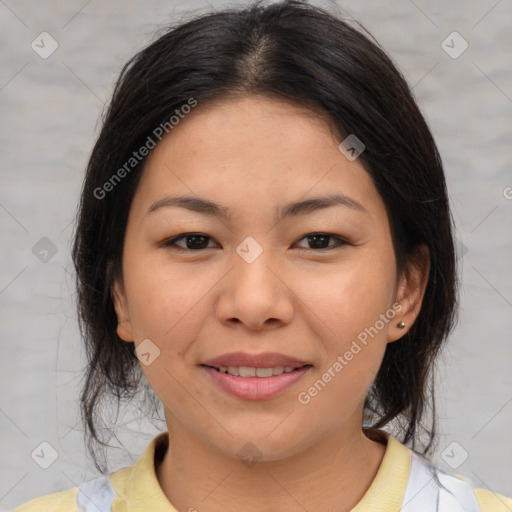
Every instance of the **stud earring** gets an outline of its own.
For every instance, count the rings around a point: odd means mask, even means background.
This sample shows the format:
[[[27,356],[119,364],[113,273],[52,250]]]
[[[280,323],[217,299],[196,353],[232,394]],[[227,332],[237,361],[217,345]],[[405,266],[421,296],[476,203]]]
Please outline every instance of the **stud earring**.
[[[401,321],[397,324],[397,327],[401,329],[405,328],[406,325],[405,322]]]

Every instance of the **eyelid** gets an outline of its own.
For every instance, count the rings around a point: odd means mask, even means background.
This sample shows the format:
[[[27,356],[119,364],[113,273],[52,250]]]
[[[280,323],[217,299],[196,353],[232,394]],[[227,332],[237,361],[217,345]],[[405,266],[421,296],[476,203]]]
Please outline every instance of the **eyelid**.
[[[303,240],[316,235],[335,239],[337,242],[333,245],[323,248],[316,248],[302,247],[299,249],[315,252],[328,251],[346,245],[352,245],[347,240],[340,236],[335,234],[324,232],[311,232],[302,236],[293,243],[295,244]],[[179,251],[194,252],[201,252],[213,247],[208,247],[200,249],[189,249],[176,245],[176,242],[184,239],[188,236],[201,236],[216,242],[212,236],[199,232],[186,232],[165,240],[159,244],[160,246],[174,249]]]
[[[207,247],[203,249],[190,249],[176,245],[176,242],[185,239],[189,236],[201,236],[209,239],[210,240],[215,240],[213,237],[201,232],[185,232],[187,233],[182,233],[174,237],[165,240],[158,245],[160,245],[165,248],[170,248],[175,249],[179,251],[194,252],[199,252],[203,251],[207,249],[211,249],[211,247]]]
[[[331,233],[321,232],[311,232],[299,238],[296,243],[314,235],[318,235],[335,239],[337,240],[337,243],[324,248],[317,249],[313,248],[300,248],[309,251],[317,252],[330,250],[346,245],[350,245],[349,242],[342,237]]]

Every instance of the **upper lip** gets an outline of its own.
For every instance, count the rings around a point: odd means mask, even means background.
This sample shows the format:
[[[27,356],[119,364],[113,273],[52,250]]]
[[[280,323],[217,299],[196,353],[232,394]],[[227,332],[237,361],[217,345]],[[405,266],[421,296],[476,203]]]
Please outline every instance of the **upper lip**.
[[[236,352],[222,355],[206,361],[201,364],[218,368],[221,366],[233,366],[238,367],[242,366],[260,368],[266,368],[282,366],[300,367],[311,364],[295,357],[271,352],[267,352],[259,354],[253,354],[241,352]]]

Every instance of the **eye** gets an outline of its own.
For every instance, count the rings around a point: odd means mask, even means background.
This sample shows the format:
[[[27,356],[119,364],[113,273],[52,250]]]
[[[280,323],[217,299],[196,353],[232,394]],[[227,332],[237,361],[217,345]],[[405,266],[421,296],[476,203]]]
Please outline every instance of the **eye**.
[[[205,234],[199,233],[185,233],[178,236],[163,242],[162,245],[166,247],[177,248],[175,249],[182,250],[196,251],[210,248],[212,247],[208,247],[208,241],[213,239]],[[177,244],[181,241],[184,241],[185,247]]]
[[[213,247],[208,247],[209,241],[214,240],[207,235],[200,233],[185,233],[161,243],[162,246],[169,247],[179,250],[196,252]],[[306,240],[310,247],[300,247],[305,249],[322,250],[329,250],[349,243],[338,236],[326,233],[311,233],[303,237],[298,241]],[[335,240],[335,244],[328,244],[329,239]],[[179,242],[185,243],[181,246]]]
[[[306,235],[299,240],[303,240],[307,239],[308,243],[314,247],[304,247],[307,249],[320,249],[318,250],[327,249],[332,249],[343,245],[347,245],[349,243],[338,236],[326,233],[313,233]],[[336,240],[335,244],[326,244],[330,238]]]

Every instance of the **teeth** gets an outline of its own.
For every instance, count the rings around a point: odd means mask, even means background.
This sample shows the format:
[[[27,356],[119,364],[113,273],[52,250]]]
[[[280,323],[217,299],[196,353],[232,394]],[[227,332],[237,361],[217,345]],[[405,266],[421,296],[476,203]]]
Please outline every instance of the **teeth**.
[[[257,377],[264,378],[282,374],[283,373],[288,373],[296,369],[296,367],[290,366],[280,366],[265,368],[246,367],[242,366],[238,367],[232,366],[219,366],[219,371],[224,373],[228,373],[234,376],[247,377]]]
[[[228,372],[233,375],[236,373],[240,376],[243,377],[255,377],[256,375],[256,369],[254,368],[240,366],[242,367],[230,367],[228,368]]]
[[[272,368],[272,375],[278,375],[284,372],[284,366],[277,366]]]
[[[256,369],[255,370],[255,374],[257,377],[261,377],[264,378],[273,376],[273,369],[271,368],[258,368]]]
[[[238,367],[229,366],[227,370],[227,374],[228,373],[232,375],[237,376],[239,375],[239,371]]]

